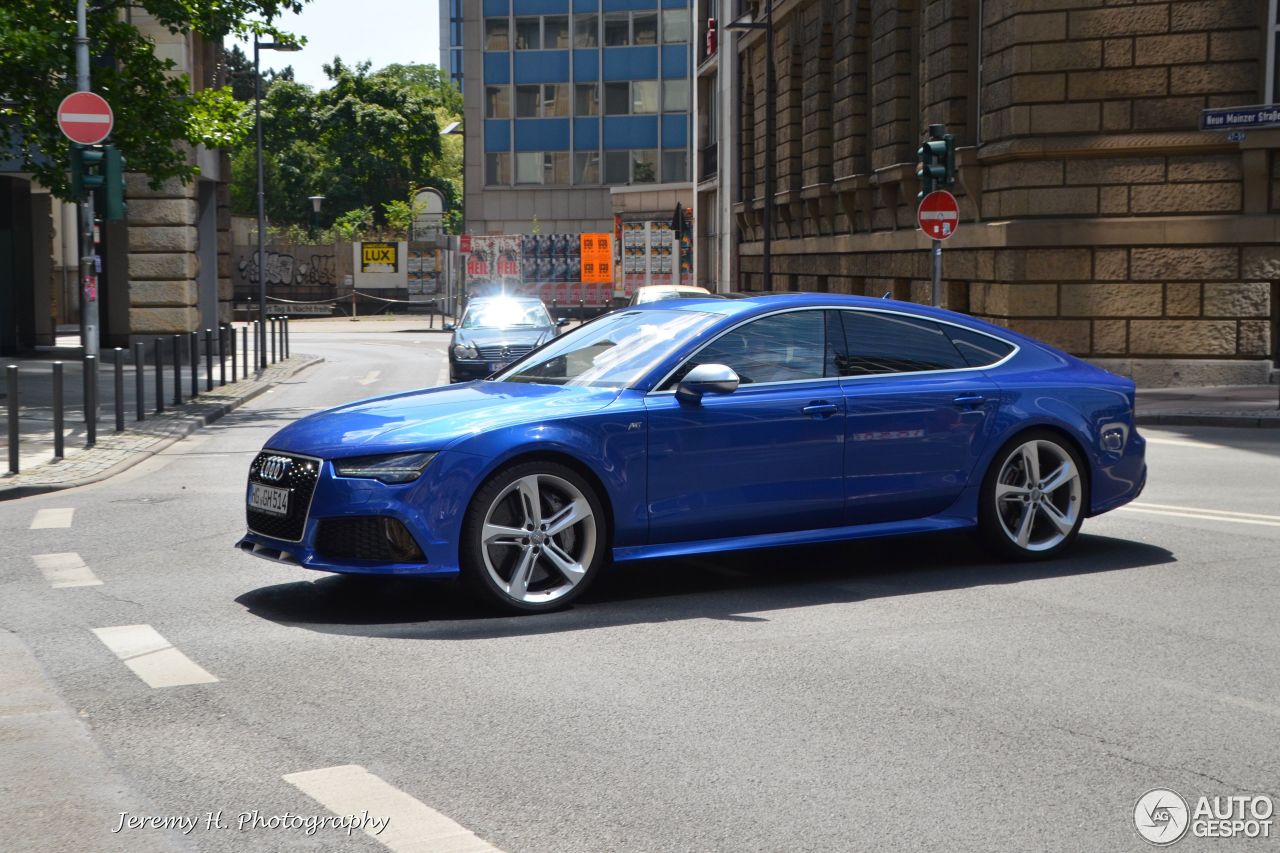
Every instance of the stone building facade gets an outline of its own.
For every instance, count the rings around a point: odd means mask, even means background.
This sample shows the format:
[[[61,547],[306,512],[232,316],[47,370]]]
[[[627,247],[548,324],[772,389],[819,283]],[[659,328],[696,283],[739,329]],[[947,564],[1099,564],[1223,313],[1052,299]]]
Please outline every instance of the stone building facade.
[[[732,50],[735,63],[702,54],[700,69],[733,68],[732,101],[700,102],[697,127],[733,125],[720,136],[721,185],[734,187],[717,201],[731,227],[700,241],[703,257],[735,241],[738,267],[704,279],[721,289],[760,289],[764,193],[774,193],[773,288],[840,292],[929,301],[930,243],[915,227],[917,147],[927,124],[942,123],[959,139],[961,226],[944,248],[944,305],[1023,331],[1150,385],[1268,382],[1275,364],[1280,258],[1280,129],[1248,131],[1243,138],[1198,130],[1202,109],[1273,102],[1277,24],[1276,0],[1174,0],[1118,4],[1111,0],[782,0],[774,5],[777,128],[775,187],[765,188],[765,33],[721,34],[719,54]],[[699,228],[714,227],[716,210],[699,210]],[[717,177],[700,170],[699,189]]]

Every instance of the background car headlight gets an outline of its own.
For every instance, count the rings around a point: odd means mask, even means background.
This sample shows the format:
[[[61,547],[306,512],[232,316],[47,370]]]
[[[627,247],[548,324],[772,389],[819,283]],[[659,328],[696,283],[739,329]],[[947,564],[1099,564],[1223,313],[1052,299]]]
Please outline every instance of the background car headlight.
[[[457,344],[454,348],[454,353],[457,358],[466,359],[474,359],[478,357],[478,350],[473,346],[469,344]]]
[[[383,483],[396,484],[410,482],[418,478],[437,453],[431,452],[345,458],[333,460],[334,472],[341,477],[362,478],[375,479]]]

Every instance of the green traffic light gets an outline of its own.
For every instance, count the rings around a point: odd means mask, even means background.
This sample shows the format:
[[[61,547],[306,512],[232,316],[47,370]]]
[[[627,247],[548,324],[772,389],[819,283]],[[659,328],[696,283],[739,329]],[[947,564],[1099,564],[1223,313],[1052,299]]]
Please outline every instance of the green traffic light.
[[[113,145],[106,146],[103,172],[105,181],[104,186],[105,209],[104,214],[105,219],[109,221],[115,221],[125,218],[126,208],[124,197],[125,183],[124,174],[125,162],[120,150]]]

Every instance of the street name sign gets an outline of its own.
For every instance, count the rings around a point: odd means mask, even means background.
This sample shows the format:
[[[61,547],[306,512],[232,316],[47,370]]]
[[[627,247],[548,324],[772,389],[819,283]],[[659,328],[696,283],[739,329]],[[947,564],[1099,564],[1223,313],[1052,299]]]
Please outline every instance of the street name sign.
[[[1200,130],[1205,131],[1225,131],[1274,127],[1280,127],[1280,105],[1273,104],[1202,110],[1201,115]]]
[[[921,202],[917,214],[917,221],[920,229],[933,240],[946,240],[955,233],[959,220],[958,202],[952,194],[943,189],[929,193]]]
[[[105,99],[94,93],[85,91],[69,94],[60,104],[57,113],[59,128],[70,141],[84,145],[94,145],[103,141],[110,133],[113,127],[113,113]]]

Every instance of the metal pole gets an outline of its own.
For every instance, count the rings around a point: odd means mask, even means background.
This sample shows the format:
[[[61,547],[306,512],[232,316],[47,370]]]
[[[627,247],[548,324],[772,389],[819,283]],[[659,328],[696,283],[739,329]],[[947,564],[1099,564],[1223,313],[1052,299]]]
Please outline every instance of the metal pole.
[[[83,329],[83,347],[86,355],[97,356],[99,351],[99,311],[95,263],[95,249],[93,240],[94,204],[92,193],[88,193],[79,205],[80,219],[80,235],[79,288]],[[89,40],[87,36],[87,0],[77,0],[75,50],[78,91],[90,91],[90,67]]]
[[[773,0],[765,0],[766,12],[765,18],[766,56],[765,67],[766,87],[766,127],[765,150],[765,199],[762,256],[763,290],[772,291],[772,236],[774,209],[776,158],[776,107],[777,87],[774,52]]]
[[[182,352],[181,335],[173,335],[172,340],[174,371],[174,389],[173,405],[178,406],[182,405],[182,375],[181,371],[182,359]]]
[[[933,240],[932,253],[932,305],[936,307],[941,307],[942,303],[941,270],[942,268],[942,240]]]
[[[65,421],[64,410],[64,383],[63,362],[56,360],[53,364],[53,396],[54,460],[63,460],[65,453],[65,446],[64,425]]]
[[[242,329],[242,362],[243,378],[248,378],[249,370],[249,326],[247,323]]]
[[[7,365],[7,378],[8,410],[8,432],[7,436],[8,450],[9,474],[20,474],[18,414],[19,399],[18,374],[18,365]]]
[[[237,336],[233,325],[228,324],[225,329],[231,361],[231,380],[234,384],[238,378]]]
[[[204,332],[205,367],[206,385],[206,391],[211,391],[213,386],[213,367],[212,358],[213,354],[212,345],[212,330],[207,327]]]
[[[164,413],[164,388],[163,365],[163,354],[162,350],[163,338],[157,336],[154,342],[155,374],[156,408],[156,414]]]
[[[277,347],[278,321],[274,316],[270,320],[270,361],[273,365],[277,360]]]
[[[198,369],[199,371],[199,340],[197,332],[193,330],[188,334],[190,359],[190,398],[193,399],[198,396],[199,392]]]
[[[96,445],[97,411],[97,356],[87,354],[84,358],[83,373],[83,381],[85,404],[86,432],[86,448]]]
[[[265,217],[265,203],[260,78],[260,42],[255,35],[254,42],[254,103],[256,138],[257,198],[257,250],[258,293],[260,326],[257,352],[260,370],[265,368],[266,298]]]
[[[145,363],[145,345],[140,341],[136,341],[133,346],[133,354],[135,369],[135,378],[136,416],[135,421],[145,421]]]
[[[290,319],[288,315],[282,316],[283,325],[282,330],[283,334],[282,339],[282,348],[283,358],[290,358]]]
[[[226,380],[225,339],[226,341],[227,328],[223,325],[219,324],[217,342],[218,346],[219,368],[219,386],[226,386]]]
[[[113,347],[114,357],[114,383],[113,387],[114,397],[115,431],[121,433],[124,429],[124,396],[123,391],[124,387],[123,374],[123,348]]]

